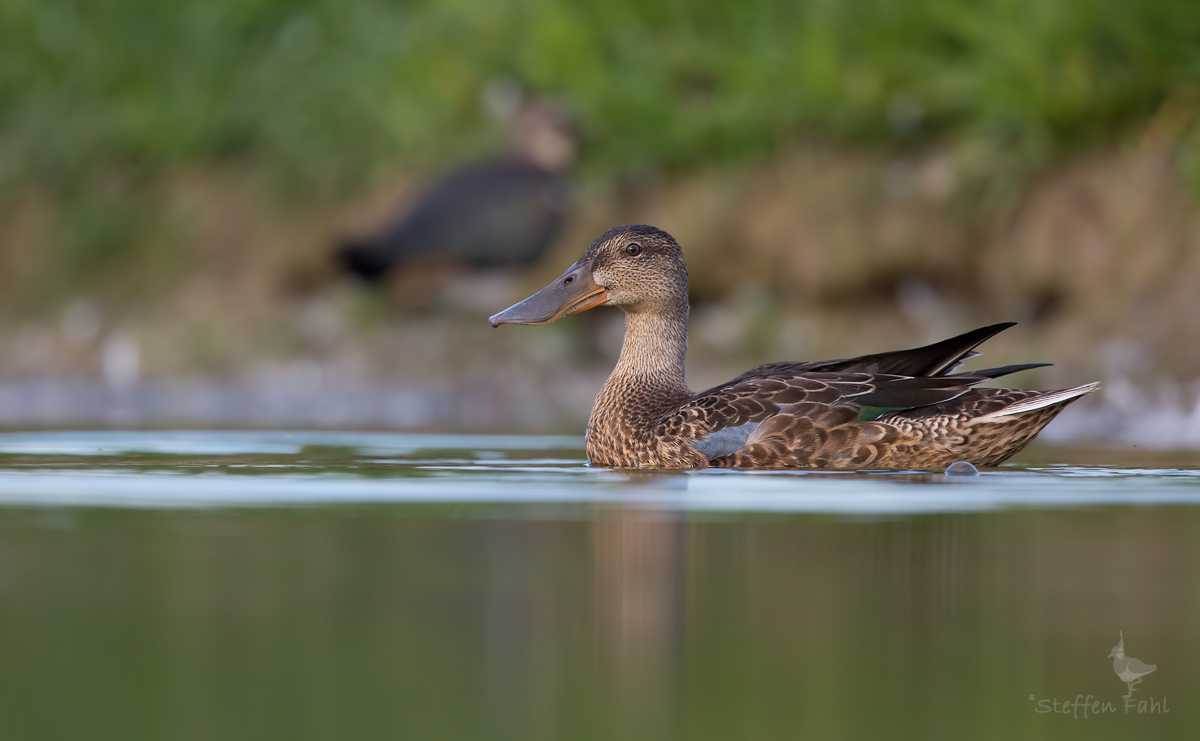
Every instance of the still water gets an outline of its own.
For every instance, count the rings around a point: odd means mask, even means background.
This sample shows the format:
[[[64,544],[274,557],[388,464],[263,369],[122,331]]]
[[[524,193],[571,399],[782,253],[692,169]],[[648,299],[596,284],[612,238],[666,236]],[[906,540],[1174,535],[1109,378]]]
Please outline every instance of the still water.
[[[411,739],[1200,738],[1200,458],[1124,451],[1033,451],[1020,463],[974,477],[911,473],[623,472],[585,467],[579,438],[244,432],[50,432],[0,434],[0,739]],[[1123,636],[1125,653],[1157,667],[1129,694],[1108,654]]]

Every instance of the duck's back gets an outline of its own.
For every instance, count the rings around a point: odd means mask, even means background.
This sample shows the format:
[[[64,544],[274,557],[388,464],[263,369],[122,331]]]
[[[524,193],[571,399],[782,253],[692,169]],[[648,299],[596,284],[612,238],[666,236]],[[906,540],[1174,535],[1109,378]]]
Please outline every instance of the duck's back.
[[[700,394],[665,419],[657,434],[668,445],[682,440],[704,455],[712,467],[936,469],[961,460],[984,466],[997,465],[1023,448],[1065,405],[1096,388],[1095,384],[1051,392],[1005,389],[975,389],[975,384],[1044,364],[1016,365],[951,375],[963,360],[975,356],[974,347],[1010,324],[982,328],[928,347],[841,360],[769,364],[757,367],[728,382]]]

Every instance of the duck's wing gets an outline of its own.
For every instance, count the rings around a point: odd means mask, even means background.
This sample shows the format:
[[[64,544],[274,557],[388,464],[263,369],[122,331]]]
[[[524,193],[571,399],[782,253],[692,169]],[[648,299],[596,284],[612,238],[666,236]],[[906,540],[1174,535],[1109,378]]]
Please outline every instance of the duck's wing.
[[[986,393],[963,396],[980,382],[1047,364],[1012,365],[966,373],[953,373],[965,360],[979,355],[974,348],[1014,323],[1002,323],[981,328],[920,348],[836,360],[766,364],[750,370],[727,383],[705,391],[665,418],[656,431],[660,438],[685,441],[712,461],[740,450],[749,441],[770,437],[777,442],[809,434],[822,440],[853,434],[857,439],[844,441],[848,453],[894,442],[883,438],[899,434],[894,427],[850,424],[914,413],[958,418],[1012,411],[1022,403],[1044,405],[1036,392]],[[925,423],[936,427],[938,421],[931,419]]]
[[[876,412],[878,408],[853,404],[825,404],[808,401],[788,406],[755,426],[737,449],[721,448],[710,461],[711,466],[734,467],[862,468],[875,466],[889,468],[942,468],[957,460],[967,460],[980,465],[997,465],[1020,450],[1070,402],[1097,389],[1096,383],[1070,389],[1042,391],[984,388],[969,388],[956,397],[935,403]],[[941,380],[964,379],[970,376],[947,376]]]
[[[882,414],[921,407],[953,400],[980,381],[1038,367],[1046,364],[1013,365],[950,376],[962,362],[979,354],[974,348],[1015,323],[989,325],[925,347],[835,360],[773,363],[752,368],[729,382],[703,392],[678,411],[668,416],[657,433],[687,440],[710,459],[735,451],[761,422],[789,405],[805,402],[835,406],[855,406],[860,409],[854,418],[872,419]],[[845,411],[835,411],[830,420],[843,418]],[[815,407],[805,406],[806,413],[818,413]]]
[[[734,381],[765,374],[793,372],[849,372],[917,377],[922,376],[944,376],[953,372],[966,360],[980,355],[974,350],[983,342],[1016,323],[1008,322],[983,327],[943,341],[919,348],[860,356],[855,358],[793,363],[775,363],[757,367],[738,377]],[[1030,368],[1041,367],[1045,364],[1010,366],[1006,369],[992,369],[1000,375]],[[981,371],[968,375],[981,375],[990,371]]]
[[[662,439],[675,439],[690,444],[711,460],[739,449],[759,425],[787,408],[801,409],[816,421],[828,416],[830,424],[873,420],[886,413],[934,405],[951,400],[967,392],[974,385],[989,378],[985,375],[969,375],[912,377],[888,374],[834,372],[810,372],[796,369],[788,363],[762,367],[700,394],[664,419],[655,432]]]

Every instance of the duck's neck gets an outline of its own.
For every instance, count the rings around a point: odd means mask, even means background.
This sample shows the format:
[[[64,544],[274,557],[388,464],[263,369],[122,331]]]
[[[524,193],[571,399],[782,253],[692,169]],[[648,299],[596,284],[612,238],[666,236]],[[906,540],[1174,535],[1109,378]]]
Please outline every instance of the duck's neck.
[[[625,336],[619,360],[597,399],[596,412],[603,408],[617,417],[612,422],[629,422],[634,418],[660,415],[693,395],[686,384],[685,367],[687,340],[688,306],[684,303],[664,312],[629,311],[626,315]]]

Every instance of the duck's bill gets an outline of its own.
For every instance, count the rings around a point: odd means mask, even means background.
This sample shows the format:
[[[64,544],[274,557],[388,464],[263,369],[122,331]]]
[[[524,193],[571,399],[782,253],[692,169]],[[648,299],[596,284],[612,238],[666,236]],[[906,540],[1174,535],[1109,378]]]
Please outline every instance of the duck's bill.
[[[590,264],[581,262],[576,264],[541,291],[488,319],[494,328],[504,324],[545,325],[563,316],[580,312],[604,304],[608,298],[606,289],[595,284],[592,277]]]

